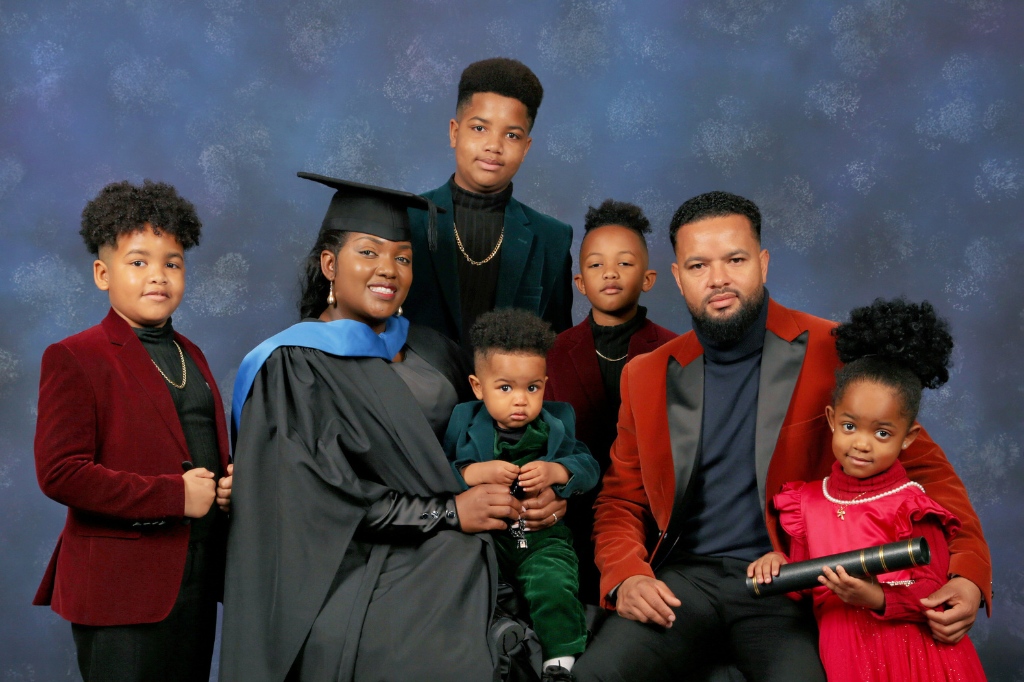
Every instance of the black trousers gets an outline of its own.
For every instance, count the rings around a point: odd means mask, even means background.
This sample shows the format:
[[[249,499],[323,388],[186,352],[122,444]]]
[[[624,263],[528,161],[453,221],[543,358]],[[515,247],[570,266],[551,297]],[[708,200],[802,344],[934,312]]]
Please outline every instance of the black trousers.
[[[76,646],[79,668],[84,682],[208,682],[215,637],[217,607],[216,574],[220,562],[212,561],[204,543],[189,544],[182,584],[176,602],[167,618],[160,622],[117,626],[89,626],[72,623],[72,632]]]
[[[683,603],[675,610],[676,620],[671,628],[641,623],[613,615],[603,625],[572,671],[579,682],[704,680],[710,667],[725,662],[735,665],[750,681],[826,681],[818,655],[817,629],[808,605],[797,603],[784,596],[755,600],[746,593],[745,582],[747,561],[722,558],[692,556],[679,559],[659,568],[656,574]]]

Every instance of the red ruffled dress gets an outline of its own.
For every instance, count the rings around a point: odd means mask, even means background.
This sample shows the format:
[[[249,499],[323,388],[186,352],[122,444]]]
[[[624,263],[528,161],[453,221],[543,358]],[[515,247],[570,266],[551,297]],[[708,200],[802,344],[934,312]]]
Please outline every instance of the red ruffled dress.
[[[846,475],[837,461],[827,482],[828,495],[837,500],[850,501],[883,495],[865,503],[840,505],[826,499],[821,482],[787,484],[772,502],[780,513],[780,524],[791,540],[789,560],[794,562],[878,545],[922,535],[929,544],[931,559],[930,565],[876,576],[883,588],[886,603],[884,613],[847,605],[824,586],[813,588],[814,609],[820,630],[819,651],[829,682],[982,680],[986,678],[973,644],[966,636],[953,646],[937,643],[932,637],[919,599],[927,597],[947,581],[949,554],[947,540],[959,530],[959,521],[914,484],[884,495],[910,482],[898,460],[889,470],[863,480]]]

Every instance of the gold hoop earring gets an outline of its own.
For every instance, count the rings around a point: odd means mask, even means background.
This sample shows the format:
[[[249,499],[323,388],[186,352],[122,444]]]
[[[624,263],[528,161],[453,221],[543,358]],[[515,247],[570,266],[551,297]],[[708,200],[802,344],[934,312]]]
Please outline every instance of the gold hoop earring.
[[[336,303],[336,299],[333,290],[333,280],[331,280],[330,283],[329,293],[327,299],[327,305],[332,308]]]

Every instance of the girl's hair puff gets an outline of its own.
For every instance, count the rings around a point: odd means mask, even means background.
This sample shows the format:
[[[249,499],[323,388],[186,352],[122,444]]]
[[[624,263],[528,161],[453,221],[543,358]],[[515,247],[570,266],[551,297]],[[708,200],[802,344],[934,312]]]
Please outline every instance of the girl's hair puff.
[[[878,298],[871,305],[854,309],[848,321],[833,329],[839,360],[845,364],[837,371],[833,405],[839,401],[850,384],[860,380],[876,382],[894,389],[902,401],[904,413],[912,424],[918,413],[923,388],[936,388],[948,381],[953,341],[947,321],[937,316],[930,302],[910,303],[903,297],[888,301]]]

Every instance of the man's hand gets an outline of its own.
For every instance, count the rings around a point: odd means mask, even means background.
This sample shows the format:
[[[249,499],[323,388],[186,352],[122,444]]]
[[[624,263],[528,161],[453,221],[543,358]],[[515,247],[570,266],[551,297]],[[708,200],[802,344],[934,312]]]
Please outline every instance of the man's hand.
[[[524,465],[521,469],[519,475],[520,488],[528,493],[533,493],[556,484],[566,484],[569,480],[569,471],[564,465],[554,462],[535,460]]]
[[[499,484],[479,484],[455,496],[455,501],[462,532],[471,533],[493,530],[503,530],[508,527],[504,519],[519,519],[520,502],[509,492],[508,486]]]
[[[233,474],[233,463],[227,464],[227,475],[220,478],[217,483],[216,498],[216,503],[221,510],[226,513],[230,513],[232,480]]]
[[[852,576],[840,565],[834,570],[828,566],[822,567],[823,575],[818,577],[818,582],[827,587],[846,604],[863,607],[877,611],[885,609],[885,597],[881,586],[874,580],[869,578],[865,579]]]
[[[520,471],[519,467],[512,463],[497,459],[488,461],[472,463],[461,470],[463,478],[468,486],[474,486],[482,484],[502,484],[507,487],[511,486],[518,476]]]
[[[681,601],[675,596],[664,582],[648,576],[636,575],[623,581],[616,592],[616,610],[620,616],[643,623],[655,623],[666,628],[671,627],[676,617],[672,608],[681,606]]]
[[[934,639],[943,644],[954,644],[965,636],[975,621],[978,610],[981,604],[982,591],[969,579],[957,576],[951,579],[938,590],[920,601],[928,609],[925,614]],[[938,606],[944,604],[946,608],[942,611],[933,610]]]
[[[521,504],[522,513],[520,517],[522,527],[524,521],[529,530],[540,530],[554,525],[558,519],[563,519],[567,509],[567,501],[558,497],[552,489],[548,487],[541,490],[537,495],[524,500]]]
[[[747,577],[755,579],[758,584],[772,583],[772,578],[778,576],[780,567],[788,563],[787,558],[782,554],[778,552],[769,552],[749,565],[747,569]]]
[[[203,518],[214,503],[216,491],[213,472],[203,468],[193,468],[183,474],[185,498],[184,509],[184,516],[191,518]]]

